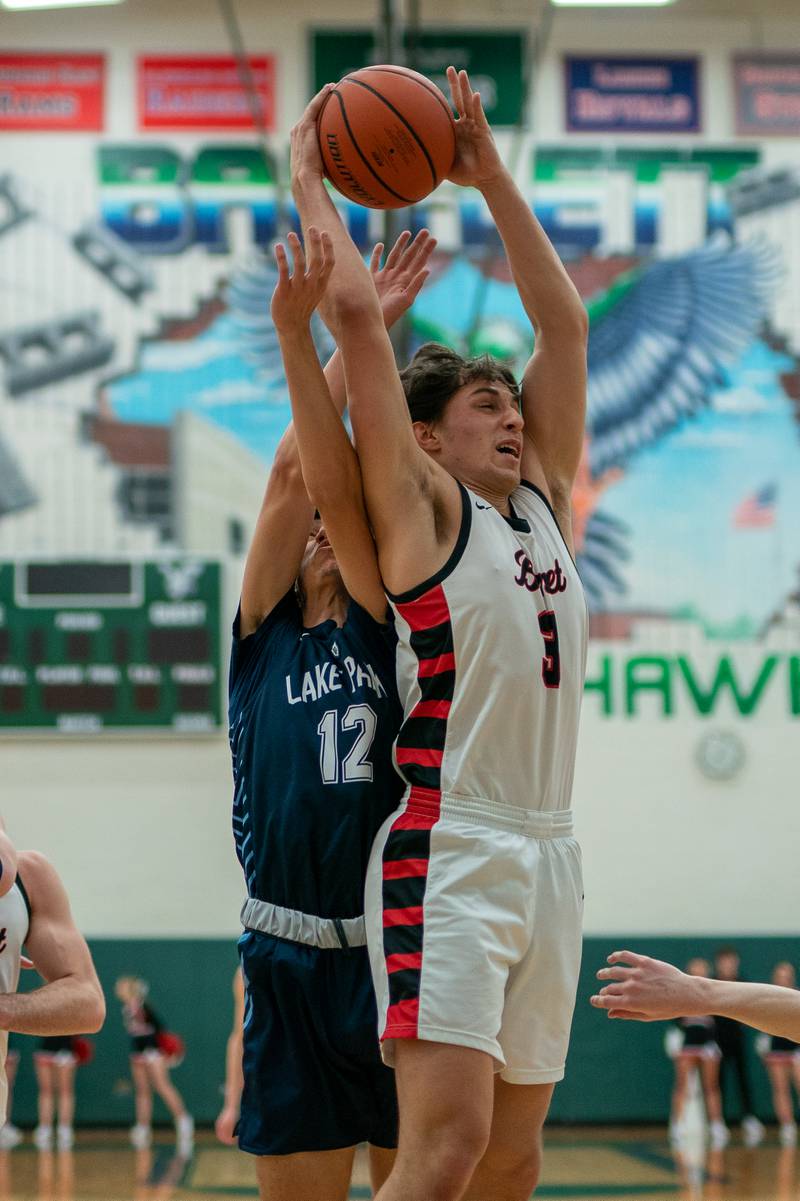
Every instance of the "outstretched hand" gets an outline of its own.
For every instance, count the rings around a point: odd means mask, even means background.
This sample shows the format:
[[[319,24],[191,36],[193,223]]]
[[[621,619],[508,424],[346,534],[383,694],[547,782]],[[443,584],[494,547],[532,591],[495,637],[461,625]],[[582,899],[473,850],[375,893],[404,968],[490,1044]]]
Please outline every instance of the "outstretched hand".
[[[446,70],[453,106],[456,110],[456,153],[454,162],[448,176],[451,181],[462,186],[473,186],[479,188],[489,182],[504,170],[503,165],[481,102],[480,93],[474,92],[466,70],[458,72],[451,66]]]
[[[334,85],[329,83],[324,85],[308,104],[299,121],[292,127],[290,136],[291,150],[291,172],[293,185],[301,175],[324,177],[324,167],[319,145],[317,126],[320,113],[329,94]]]
[[[424,228],[412,242],[410,231],[402,231],[381,268],[384,244],[378,242],[373,250],[369,268],[379,299],[387,328],[391,327],[412,305],[429,274],[428,263],[436,244],[436,239]]]
[[[292,257],[292,270],[290,274],[287,252],[282,243],[277,243],[274,251],[279,277],[271,302],[271,317],[279,335],[298,331],[308,327],[312,315],[323,296],[334,264],[334,252],[330,235],[312,226],[307,231],[307,256],[297,234],[291,231],[286,237]]]
[[[607,1010],[609,1018],[615,1018],[644,1021],[668,1020],[700,1011],[696,1007],[697,978],[687,975],[668,963],[627,951],[615,951],[606,959],[610,966],[597,971],[597,979],[612,981],[589,999],[594,1007]]]

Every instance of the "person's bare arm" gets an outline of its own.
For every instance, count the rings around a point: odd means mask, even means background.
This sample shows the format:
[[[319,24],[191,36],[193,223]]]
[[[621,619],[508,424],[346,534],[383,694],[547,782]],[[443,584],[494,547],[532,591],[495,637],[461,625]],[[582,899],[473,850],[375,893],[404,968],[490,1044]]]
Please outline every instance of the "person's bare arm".
[[[450,68],[447,73],[454,105],[457,110],[457,155],[450,177],[456,183],[478,187],[486,201],[503,242],[514,281],[527,316],[535,332],[535,348],[522,380],[522,412],[526,423],[521,475],[548,491],[560,518],[569,515],[569,496],[579,464],[584,435],[586,400],[588,319],[584,305],[552,244],[500,158],[478,93],[473,91],[467,73]]]
[[[462,506],[456,482],[429,459],[416,442],[390,342],[383,324],[377,293],[362,258],[343,225],[324,185],[316,128],[317,114],[327,94],[325,89],[311,103],[292,132],[292,191],[306,236],[311,225],[330,234],[336,260],[321,310],[342,352],[351,422],[360,463],[367,510],[377,544],[383,579],[391,592],[400,592],[435,572],[447,558],[459,527]]]
[[[236,1141],[234,1130],[239,1117],[244,1080],[242,1060],[243,1050],[244,986],[241,967],[235,973],[232,986],[234,1005],[233,1021],[226,1047],[226,1067],[224,1105],[215,1122],[215,1132],[220,1141],[229,1145],[235,1145]]]
[[[105,1001],[87,944],[74,923],[66,893],[58,874],[46,858],[37,852],[19,852],[18,871],[31,903],[31,918],[25,946],[39,973],[46,982],[41,988],[22,994],[0,994],[0,1029],[33,1035],[66,1035],[97,1032],[105,1019]]]
[[[800,991],[766,984],[723,981],[687,975],[668,963],[628,951],[617,951],[608,957],[609,967],[598,970],[597,979],[611,981],[590,999],[593,1006],[608,1011],[608,1017],[643,1021],[670,1020],[678,1017],[713,1014],[733,1019],[770,1034],[800,1042]]]

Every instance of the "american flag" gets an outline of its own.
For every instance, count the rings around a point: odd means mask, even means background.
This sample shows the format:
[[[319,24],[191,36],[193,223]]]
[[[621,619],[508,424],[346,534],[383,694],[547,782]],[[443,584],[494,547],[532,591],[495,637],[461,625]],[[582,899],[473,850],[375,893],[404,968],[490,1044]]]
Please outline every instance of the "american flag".
[[[742,529],[768,528],[774,525],[776,512],[777,486],[773,484],[769,484],[747,495],[739,504],[733,512],[733,524],[735,528]]]

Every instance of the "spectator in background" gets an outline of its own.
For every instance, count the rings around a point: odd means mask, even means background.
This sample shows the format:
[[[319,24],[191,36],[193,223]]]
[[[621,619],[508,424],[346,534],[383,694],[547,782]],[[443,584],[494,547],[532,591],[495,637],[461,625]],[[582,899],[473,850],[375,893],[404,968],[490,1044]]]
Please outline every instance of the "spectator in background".
[[[149,1146],[152,1138],[152,1122],[153,1090],[161,1097],[175,1121],[178,1153],[189,1156],[193,1145],[194,1123],[185,1106],[182,1097],[170,1080],[169,1071],[172,1062],[164,1046],[166,1032],[163,1024],[145,999],[149,990],[146,982],[135,976],[125,976],[117,980],[115,992],[123,1007],[123,1020],[131,1041],[130,1059],[135,1091],[136,1123],[131,1131],[131,1142],[136,1149],[143,1149]]]
[[[795,1121],[792,1088],[800,1095],[800,1045],[788,1038],[775,1035],[762,1035],[757,1042],[757,1047],[763,1058],[769,1076],[772,1092],[773,1108],[780,1124],[779,1136],[781,1145],[785,1147],[795,1146],[797,1139],[797,1126]],[[796,990],[796,976],[794,966],[784,960],[775,966],[771,979],[773,985],[790,990]]]
[[[711,1145],[713,1149],[722,1149],[731,1138],[723,1120],[721,1097],[719,1085],[719,1069],[721,1054],[716,1038],[715,1019],[709,1015],[679,1016],[675,1022],[680,1038],[674,1040],[675,1085],[673,1090],[670,1127],[671,1140],[680,1142],[683,1134],[682,1122],[692,1071],[697,1070],[700,1077],[710,1127]],[[710,965],[704,958],[694,958],[688,963],[686,971],[689,976],[710,978]]]
[[[743,1025],[730,1017],[717,1016],[716,1021],[717,1040],[722,1056],[720,1067],[720,1082],[724,1108],[725,1081],[730,1078],[735,1082],[741,1103],[742,1117],[741,1127],[744,1144],[749,1147],[757,1146],[764,1138],[765,1128],[754,1113],[745,1057],[746,1046]],[[729,945],[720,948],[715,955],[715,975],[718,980],[736,982],[740,979],[740,957],[736,948]]]

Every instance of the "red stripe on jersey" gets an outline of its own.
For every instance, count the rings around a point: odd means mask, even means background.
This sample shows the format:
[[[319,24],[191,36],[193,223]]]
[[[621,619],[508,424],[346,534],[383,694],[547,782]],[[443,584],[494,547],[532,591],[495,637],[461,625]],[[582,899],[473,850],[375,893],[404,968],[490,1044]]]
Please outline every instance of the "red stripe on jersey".
[[[410,953],[396,953],[387,955],[385,959],[387,971],[390,974],[396,971],[407,969],[420,969],[422,962],[422,952],[412,952]]]
[[[395,753],[396,760],[398,764],[408,763],[431,767],[441,767],[444,751],[426,748],[411,748],[397,746]]]
[[[422,906],[414,906],[405,908],[383,909],[383,926],[388,927],[405,925],[406,926],[412,926],[421,925],[423,921],[423,910]]]
[[[410,715],[411,718],[420,718],[424,717],[448,719],[451,707],[451,701],[447,700],[429,700],[427,701],[421,701],[415,706]]]
[[[429,678],[447,672],[455,670],[455,655],[451,652],[432,659],[422,659],[418,660],[417,671],[418,678]]]
[[[397,1037],[417,1037],[419,1006],[419,998],[408,998],[388,1007],[386,1023],[381,1039]]]
[[[398,612],[413,631],[424,631],[450,621],[450,614],[442,585],[437,585],[414,601],[403,603],[396,606]]]
[[[428,859],[407,859],[398,860],[384,860],[383,865],[383,879],[396,879],[426,876],[428,867]]]

